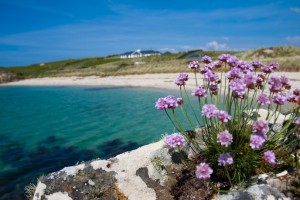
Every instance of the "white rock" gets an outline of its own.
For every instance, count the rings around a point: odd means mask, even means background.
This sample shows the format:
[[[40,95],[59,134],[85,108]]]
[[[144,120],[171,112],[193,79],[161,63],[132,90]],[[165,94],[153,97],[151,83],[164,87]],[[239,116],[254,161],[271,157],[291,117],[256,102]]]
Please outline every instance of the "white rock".
[[[56,192],[58,193],[49,194],[51,195],[46,195],[46,199],[49,200],[74,200],[70,197],[69,197],[67,192],[61,193],[63,192]]]
[[[288,172],[286,170],[280,173],[276,174],[276,177],[280,177],[284,176],[288,174]]]
[[[266,180],[267,177],[268,179],[268,175],[266,174],[260,174],[258,177],[259,180]]]
[[[46,185],[44,183],[38,182],[33,198],[33,200],[40,200],[42,195],[43,195],[46,188]]]
[[[88,184],[92,186],[96,185],[94,184],[96,183],[91,180],[88,180]]]
[[[98,160],[91,162],[91,166],[92,166],[94,170],[102,168],[100,169],[102,169],[106,171],[107,168],[108,170],[107,165],[110,164],[111,164],[111,162],[106,160]]]
[[[164,150],[160,152],[161,149],[163,149],[164,144],[163,140],[158,142],[143,146],[137,149],[130,152],[126,152],[118,155],[114,158],[118,162],[112,162],[108,160],[97,160],[90,163],[94,170],[101,169],[110,172],[116,172],[115,178],[117,179],[117,185],[120,191],[130,200],[139,200],[143,199],[148,200],[156,200],[156,195],[154,189],[148,187],[144,181],[140,177],[136,175],[136,171],[140,168],[147,167],[148,169],[149,177],[156,178],[160,176],[154,171],[153,166],[151,162],[151,157],[161,155],[165,155]],[[110,167],[107,167],[109,163]]]

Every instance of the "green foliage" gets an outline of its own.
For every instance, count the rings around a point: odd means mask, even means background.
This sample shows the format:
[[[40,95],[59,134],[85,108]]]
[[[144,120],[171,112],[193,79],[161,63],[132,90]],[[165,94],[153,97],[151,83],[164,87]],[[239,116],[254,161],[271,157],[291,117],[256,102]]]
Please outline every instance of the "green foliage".
[[[25,189],[25,195],[27,198],[29,200],[33,199],[34,194],[36,189],[36,185],[32,183],[28,184],[30,185],[25,186],[24,191]]]

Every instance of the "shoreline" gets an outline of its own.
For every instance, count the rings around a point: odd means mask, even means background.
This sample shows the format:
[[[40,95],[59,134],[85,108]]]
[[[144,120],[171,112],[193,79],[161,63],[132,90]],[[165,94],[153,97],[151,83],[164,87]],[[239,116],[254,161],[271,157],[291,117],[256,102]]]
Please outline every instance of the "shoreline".
[[[165,74],[161,73],[162,74],[150,74],[136,75],[114,76],[102,77],[96,76],[92,76],[82,77],[78,76],[66,77],[54,77],[36,78],[28,79],[0,84],[0,87],[7,86],[108,86],[141,87],[150,88],[169,89],[176,90],[179,88],[174,83],[174,81],[178,75],[178,73],[169,73]],[[280,76],[284,75],[289,79],[293,89],[300,86],[300,72],[276,72],[271,75],[276,76]],[[186,87],[188,89],[195,89],[194,73],[188,73],[189,77]],[[202,78],[201,74],[197,75],[198,80]],[[224,79],[224,73],[223,76]]]
[[[178,74],[151,74],[137,75],[115,76],[102,77],[96,76],[92,76],[82,77],[78,76],[68,77],[54,77],[36,78],[28,79],[0,84],[0,86],[108,86],[141,87],[153,88],[166,89],[177,89],[177,86],[173,83]]]

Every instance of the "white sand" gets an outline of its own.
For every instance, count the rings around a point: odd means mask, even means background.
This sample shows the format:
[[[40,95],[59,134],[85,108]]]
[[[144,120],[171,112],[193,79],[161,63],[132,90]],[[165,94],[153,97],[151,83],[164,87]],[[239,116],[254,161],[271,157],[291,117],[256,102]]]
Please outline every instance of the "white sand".
[[[146,87],[176,89],[179,87],[174,84],[174,81],[178,75],[174,73],[172,74],[153,74],[135,75],[119,76],[99,77],[95,76],[83,77],[63,77],[45,78],[41,78],[29,79],[3,84],[1,86],[9,85],[32,86],[123,86]],[[300,87],[300,72],[277,72],[273,75],[278,76],[284,75],[291,80],[292,88]],[[195,88],[194,74],[189,74],[189,79],[190,79],[187,83],[187,88]],[[201,74],[197,74],[198,79],[202,77]]]

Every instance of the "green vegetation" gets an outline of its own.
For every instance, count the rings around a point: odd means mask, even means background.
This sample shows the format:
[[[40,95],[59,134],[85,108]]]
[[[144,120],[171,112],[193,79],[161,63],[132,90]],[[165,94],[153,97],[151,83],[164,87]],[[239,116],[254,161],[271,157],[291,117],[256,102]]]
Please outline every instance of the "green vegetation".
[[[198,59],[196,58],[186,58],[194,54],[211,56],[215,60],[217,56],[223,53],[228,53],[237,56],[239,59],[250,60],[260,59],[264,64],[273,61],[279,61],[282,71],[300,71],[300,48],[286,46],[284,47],[279,47],[265,48],[246,52],[220,51],[211,51],[195,50],[187,52],[183,52],[174,54],[164,54],[157,56],[127,59],[121,59],[117,56],[101,57],[95,58],[75,59],[39,64],[35,64],[24,67],[16,67],[6,68],[5,70],[18,74],[19,79],[20,78],[51,77],[64,76],[88,76],[92,75],[101,76],[112,76],[134,74],[157,73],[169,73],[188,72],[187,65],[191,60]],[[145,62],[145,64],[135,65],[135,62]]]

